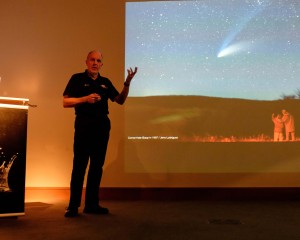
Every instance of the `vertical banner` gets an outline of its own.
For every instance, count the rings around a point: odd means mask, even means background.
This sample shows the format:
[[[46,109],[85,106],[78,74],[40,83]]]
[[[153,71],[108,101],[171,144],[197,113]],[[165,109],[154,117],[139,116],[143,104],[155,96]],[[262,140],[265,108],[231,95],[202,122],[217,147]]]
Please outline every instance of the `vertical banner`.
[[[28,99],[8,98],[0,97],[0,217],[10,217],[24,215],[25,185],[26,157],[27,127],[28,107]]]

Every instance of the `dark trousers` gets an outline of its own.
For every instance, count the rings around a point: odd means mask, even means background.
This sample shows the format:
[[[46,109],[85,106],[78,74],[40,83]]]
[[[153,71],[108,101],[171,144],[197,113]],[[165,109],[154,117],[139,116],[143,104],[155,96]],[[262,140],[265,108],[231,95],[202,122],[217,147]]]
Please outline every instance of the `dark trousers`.
[[[84,178],[88,164],[90,163],[88,172],[86,185],[85,206],[90,207],[97,206],[99,203],[99,190],[106,153],[110,129],[110,121],[107,116],[103,116],[95,118],[87,117],[81,117],[77,116],[75,120],[75,125],[74,144],[73,149],[74,153],[73,166],[70,187],[70,197],[69,208],[76,208],[80,207]]]

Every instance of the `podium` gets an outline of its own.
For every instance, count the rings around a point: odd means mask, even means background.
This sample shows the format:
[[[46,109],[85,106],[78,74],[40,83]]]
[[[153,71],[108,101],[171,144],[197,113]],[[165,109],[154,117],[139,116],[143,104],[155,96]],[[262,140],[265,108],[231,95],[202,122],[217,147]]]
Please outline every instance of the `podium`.
[[[0,217],[13,217],[20,216],[25,214],[24,207],[25,209],[25,183],[26,161],[27,126],[28,112],[28,104],[29,100],[24,98],[20,98],[0,97]]]

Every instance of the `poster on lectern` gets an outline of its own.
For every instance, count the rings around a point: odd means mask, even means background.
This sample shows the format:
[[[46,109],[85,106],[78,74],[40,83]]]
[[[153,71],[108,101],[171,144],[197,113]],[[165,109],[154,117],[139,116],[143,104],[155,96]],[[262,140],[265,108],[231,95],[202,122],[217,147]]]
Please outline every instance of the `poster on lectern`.
[[[0,97],[0,217],[14,217],[24,215],[25,185],[26,153],[27,131],[28,101],[28,99]]]

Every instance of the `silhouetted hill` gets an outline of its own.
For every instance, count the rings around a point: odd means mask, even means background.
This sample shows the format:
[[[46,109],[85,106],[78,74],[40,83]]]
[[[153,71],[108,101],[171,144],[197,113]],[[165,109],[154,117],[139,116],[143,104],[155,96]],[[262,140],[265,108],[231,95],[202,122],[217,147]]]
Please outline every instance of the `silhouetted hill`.
[[[266,135],[272,139],[273,133],[273,123],[271,119],[272,113],[279,113],[284,108],[294,115],[296,128],[299,126],[300,115],[299,100],[282,100],[268,101],[239,99],[198,96],[153,96],[151,97],[128,97],[126,107],[126,126],[127,130],[126,134],[129,136],[152,136],[156,135],[177,136],[198,136],[202,137],[211,136],[218,136],[229,137],[233,136],[241,138],[246,137],[262,135]]]

